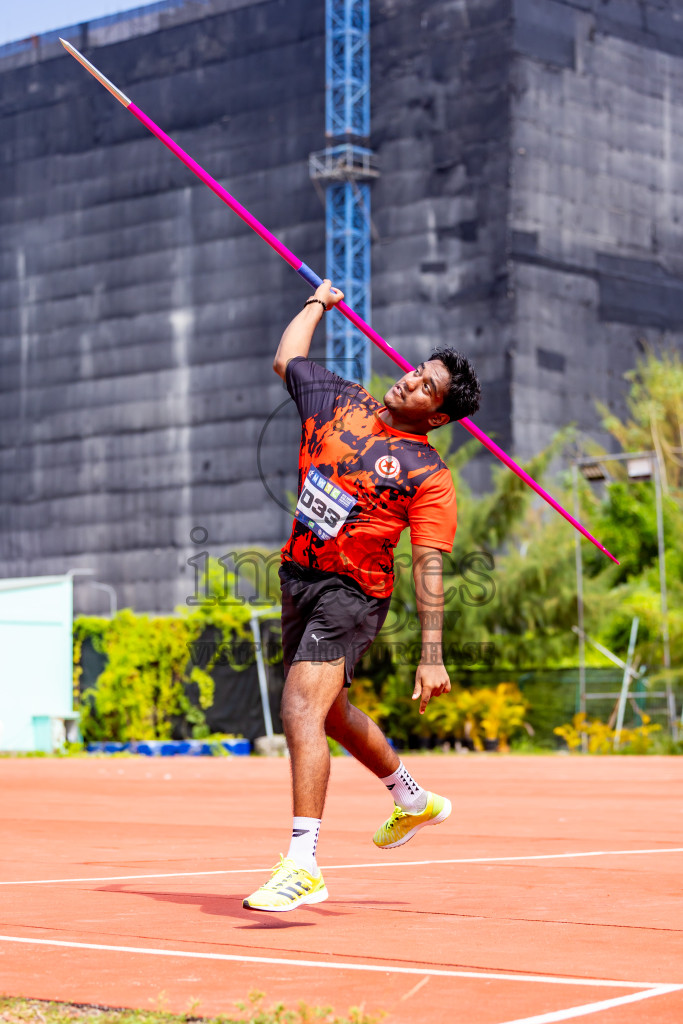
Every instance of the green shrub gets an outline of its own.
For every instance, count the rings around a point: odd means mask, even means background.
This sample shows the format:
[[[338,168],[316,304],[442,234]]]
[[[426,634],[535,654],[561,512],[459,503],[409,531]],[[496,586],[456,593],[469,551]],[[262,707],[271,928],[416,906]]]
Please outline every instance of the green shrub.
[[[237,641],[252,639],[249,607],[236,601],[204,604],[192,609],[180,608],[176,616],[148,616],[124,608],[111,620],[83,616],[76,619],[74,625],[74,705],[80,713],[81,731],[85,742],[104,740],[120,742],[171,738],[174,720],[182,718],[190,724],[195,739],[210,735],[204,712],[213,704],[214,687],[211,671],[221,653],[221,641],[228,646]],[[89,637],[95,649],[106,656],[106,664],[95,686],[80,692],[82,644]],[[205,665],[190,664],[192,647],[211,626],[217,637],[213,653]],[[211,591],[224,597],[226,582],[234,589],[234,578],[220,567],[211,565]],[[198,705],[192,703],[187,696],[187,683],[196,683],[198,688]],[[248,663],[232,666],[237,670],[248,667]]]

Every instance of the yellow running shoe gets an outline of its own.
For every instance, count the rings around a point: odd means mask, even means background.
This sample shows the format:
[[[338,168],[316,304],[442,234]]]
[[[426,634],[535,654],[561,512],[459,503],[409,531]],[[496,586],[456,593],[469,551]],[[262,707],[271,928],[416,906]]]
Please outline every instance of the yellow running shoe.
[[[328,898],[328,893],[321,873],[317,878],[310,875],[305,869],[298,867],[294,860],[280,855],[280,861],[273,869],[272,876],[267,883],[243,900],[243,908],[275,912],[284,912],[292,910],[303,904],[314,904],[322,902]]]
[[[436,794],[428,792],[427,797],[427,803],[424,810],[417,814],[410,814],[395,804],[393,815],[377,830],[373,837],[374,844],[382,849],[393,849],[409,841],[418,830],[427,825],[435,825],[445,820],[451,814],[452,806],[449,800]]]

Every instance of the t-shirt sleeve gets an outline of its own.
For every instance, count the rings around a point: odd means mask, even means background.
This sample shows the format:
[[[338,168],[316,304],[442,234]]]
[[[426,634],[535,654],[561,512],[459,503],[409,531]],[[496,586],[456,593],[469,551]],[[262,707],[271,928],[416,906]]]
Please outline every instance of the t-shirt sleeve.
[[[304,357],[296,356],[288,362],[285,374],[285,384],[296,405],[303,423],[311,416],[320,412],[332,414],[337,396],[348,388],[349,382],[322,366]]]
[[[450,472],[446,467],[428,477],[420,487],[408,510],[408,516],[412,543],[450,552],[453,546],[457,523],[457,509],[455,488]]]

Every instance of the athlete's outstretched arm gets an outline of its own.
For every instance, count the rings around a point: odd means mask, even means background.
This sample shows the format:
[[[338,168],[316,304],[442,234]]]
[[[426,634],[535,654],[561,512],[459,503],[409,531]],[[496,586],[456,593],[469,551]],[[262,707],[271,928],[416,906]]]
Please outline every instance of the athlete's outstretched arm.
[[[431,697],[450,692],[451,688],[450,679],[443,663],[442,644],[443,614],[443,559],[441,550],[412,543],[413,569],[417,609],[422,631],[422,642],[421,659],[417,669],[413,695],[414,700],[420,699],[419,712],[423,714]]]
[[[343,299],[343,293],[337,289],[333,288],[329,279],[325,279],[315,292],[313,297],[320,301],[312,302],[304,307],[290,323],[285,330],[280,341],[273,364],[274,371],[284,379],[287,364],[293,357],[300,356],[307,357],[314,332],[324,313],[323,302],[328,309]]]

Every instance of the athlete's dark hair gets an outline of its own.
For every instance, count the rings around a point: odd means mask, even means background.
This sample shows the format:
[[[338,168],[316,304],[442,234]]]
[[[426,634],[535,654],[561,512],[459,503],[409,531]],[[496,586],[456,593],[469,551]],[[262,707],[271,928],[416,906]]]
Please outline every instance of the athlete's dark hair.
[[[447,412],[451,421],[455,421],[470,415],[478,410],[481,396],[481,386],[473,366],[465,356],[451,348],[447,347],[433,351],[429,360],[439,359],[450,373],[450,384],[439,411]]]

